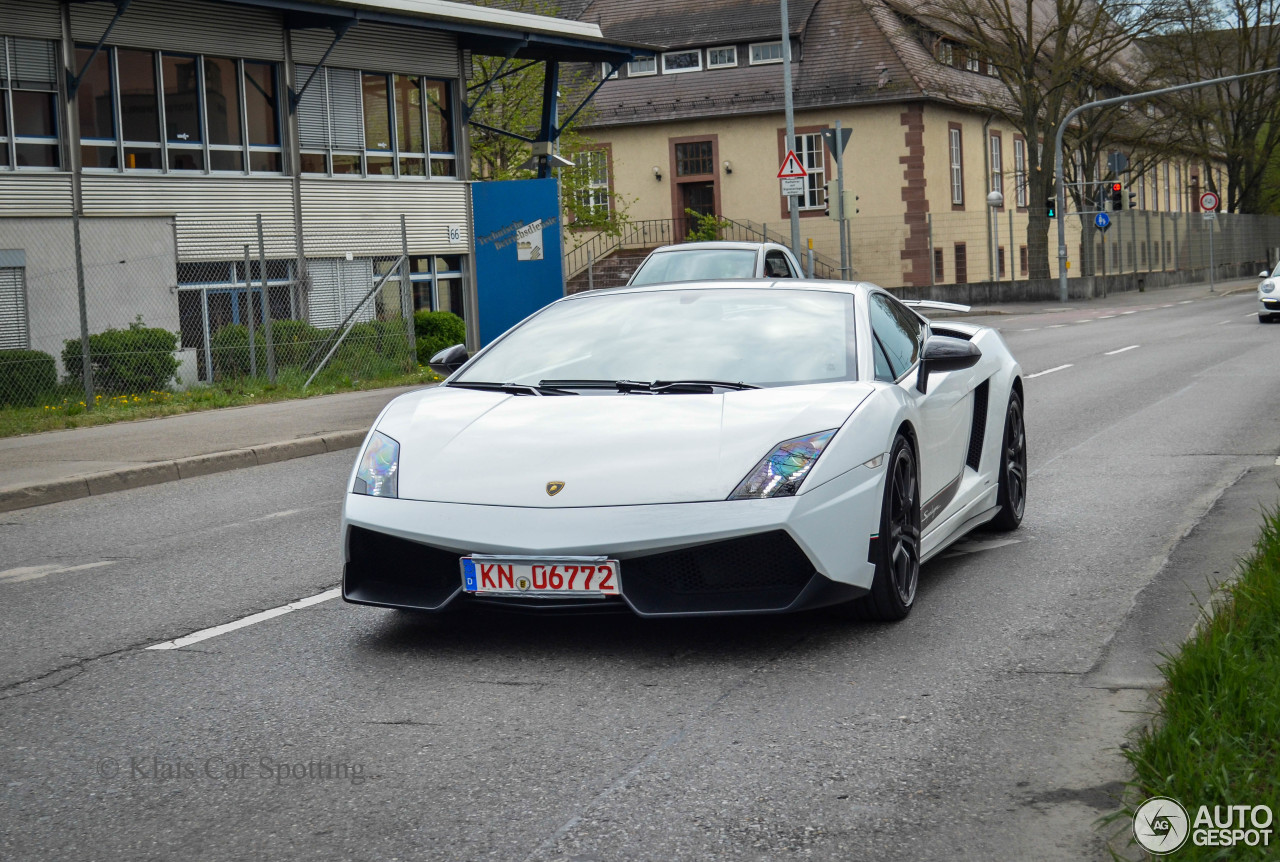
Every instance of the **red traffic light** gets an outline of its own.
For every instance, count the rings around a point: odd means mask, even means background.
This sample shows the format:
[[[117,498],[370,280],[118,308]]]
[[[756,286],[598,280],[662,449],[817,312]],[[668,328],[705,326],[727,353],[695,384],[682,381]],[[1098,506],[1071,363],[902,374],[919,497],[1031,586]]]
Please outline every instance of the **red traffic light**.
[[[1114,192],[1120,192],[1122,189],[1122,184],[1118,182],[1112,184],[1111,189]]]

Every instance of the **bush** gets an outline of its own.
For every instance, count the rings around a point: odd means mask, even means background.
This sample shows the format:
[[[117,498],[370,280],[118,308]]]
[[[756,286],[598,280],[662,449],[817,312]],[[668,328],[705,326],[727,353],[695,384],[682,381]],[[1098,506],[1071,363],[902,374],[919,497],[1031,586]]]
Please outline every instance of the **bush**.
[[[272,337],[277,369],[300,367],[331,334],[333,330],[322,330],[300,320],[272,320]],[[219,378],[240,378],[249,376],[251,369],[248,330],[245,324],[231,324],[223,327],[213,334],[210,343],[215,374]],[[265,326],[258,326],[254,332],[255,351],[259,376],[265,376],[267,368],[266,333]]]
[[[425,366],[434,354],[455,344],[465,343],[466,337],[465,325],[462,319],[451,312],[422,310],[415,313],[414,317],[415,333],[417,337],[417,358],[419,364]]]
[[[50,355],[40,351],[21,349],[0,350],[0,406],[32,406],[41,402],[57,385],[57,370],[54,358]]]
[[[125,330],[111,328],[89,336],[89,349],[95,387],[103,392],[132,393],[163,389],[174,379],[179,363],[175,354],[178,344],[178,335],[162,328],[147,328],[140,317]],[[82,348],[80,339],[66,340],[62,356],[63,365],[69,377],[80,377]]]

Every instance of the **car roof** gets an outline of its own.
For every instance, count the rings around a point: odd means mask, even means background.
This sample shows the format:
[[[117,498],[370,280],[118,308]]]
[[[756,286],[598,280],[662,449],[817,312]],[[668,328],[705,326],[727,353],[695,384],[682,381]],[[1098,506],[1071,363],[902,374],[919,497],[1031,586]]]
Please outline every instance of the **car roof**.
[[[581,291],[562,298],[559,302],[595,296],[637,292],[655,292],[667,290],[713,290],[736,289],[767,290],[771,289],[792,290],[818,290],[854,294],[865,293],[869,290],[879,289],[877,285],[866,282],[846,282],[833,280],[780,278],[776,279],[727,279],[668,282]]]
[[[775,242],[714,240],[673,244],[659,247],[653,250],[652,254],[664,253],[674,251],[703,250],[723,250],[728,249],[757,251],[762,248],[786,250],[785,246]]]

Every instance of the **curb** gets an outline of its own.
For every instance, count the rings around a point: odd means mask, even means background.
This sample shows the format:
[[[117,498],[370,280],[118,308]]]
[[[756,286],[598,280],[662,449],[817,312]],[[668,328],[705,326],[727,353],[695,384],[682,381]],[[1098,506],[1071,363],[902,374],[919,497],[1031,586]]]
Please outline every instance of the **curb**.
[[[244,468],[268,464],[357,447],[363,440],[368,430],[363,429],[330,433],[249,447],[144,464],[47,483],[0,490],[0,512],[6,512]]]

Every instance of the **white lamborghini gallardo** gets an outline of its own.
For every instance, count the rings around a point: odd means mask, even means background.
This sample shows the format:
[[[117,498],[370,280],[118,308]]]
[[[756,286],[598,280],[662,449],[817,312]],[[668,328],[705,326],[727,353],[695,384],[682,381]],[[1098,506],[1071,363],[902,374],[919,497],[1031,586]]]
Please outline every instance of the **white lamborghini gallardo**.
[[[1020,369],[997,330],[961,322],[934,323],[875,285],[820,281],[747,280],[677,283],[582,293],[553,302],[470,358],[460,344],[437,355],[431,366],[449,377],[439,386],[402,395],[387,406],[369,432],[351,476],[343,514],[346,561],[342,595],[353,603],[433,611],[482,602],[526,609],[629,610],[644,616],[772,613],[836,604],[859,618],[897,620],[913,608],[921,564],[979,525],[1010,531],[1021,523],[1026,499],[1027,457]]]

